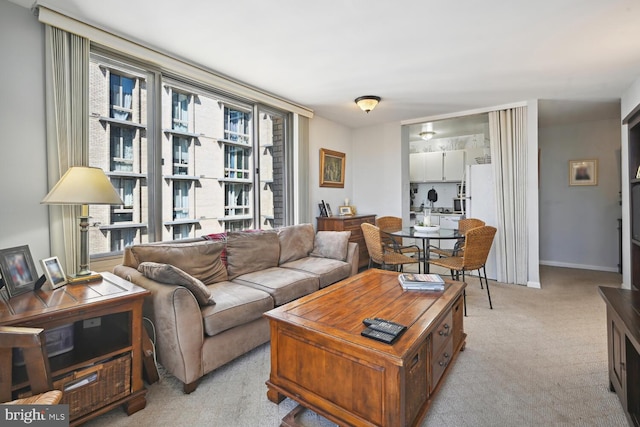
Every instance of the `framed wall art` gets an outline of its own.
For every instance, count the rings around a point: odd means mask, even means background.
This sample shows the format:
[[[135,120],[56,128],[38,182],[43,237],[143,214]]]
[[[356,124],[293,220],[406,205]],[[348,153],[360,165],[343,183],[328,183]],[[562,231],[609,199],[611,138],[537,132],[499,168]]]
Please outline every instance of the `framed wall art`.
[[[320,151],[320,187],[344,188],[345,170],[345,153],[330,150],[321,148]]]
[[[40,260],[45,275],[52,289],[55,289],[66,284],[67,280],[66,276],[58,258],[59,257],[52,257]]]
[[[590,159],[586,160],[569,160],[569,186],[584,186],[597,185],[597,176],[598,172],[597,168],[598,164],[597,159]]]
[[[12,297],[34,290],[35,284],[39,278],[28,245],[0,250],[0,271],[9,296]]]

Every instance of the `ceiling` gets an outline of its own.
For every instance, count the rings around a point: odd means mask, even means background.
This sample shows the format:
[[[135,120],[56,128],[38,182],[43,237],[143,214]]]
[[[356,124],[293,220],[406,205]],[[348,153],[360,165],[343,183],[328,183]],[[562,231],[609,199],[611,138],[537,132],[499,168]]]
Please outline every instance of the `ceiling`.
[[[337,2],[286,0],[236,0],[229,2],[198,0],[179,2],[164,0],[43,0],[46,6],[143,44],[185,59],[312,109],[317,115],[352,128],[483,108],[541,98],[540,125],[604,118],[620,118],[619,99],[640,74],[640,3],[636,0],[543,0],[524,2],[509,0],[459,1],[413,0],[398,2],[375,0],[344,0]],[[381,104],[366,115],[352,101],[361,94],[382,96]],[[10,0],[25,7],[31,7],[33,0]]]

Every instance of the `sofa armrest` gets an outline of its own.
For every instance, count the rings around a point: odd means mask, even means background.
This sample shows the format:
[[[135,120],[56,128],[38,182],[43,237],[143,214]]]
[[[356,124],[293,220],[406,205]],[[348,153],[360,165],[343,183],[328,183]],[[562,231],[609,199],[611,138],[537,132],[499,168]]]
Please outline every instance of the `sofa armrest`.
[[[351,263],[351,270],[350,277],[358,273],[359,255],[359,248],[358,243],[352,242],[348,242],[348,249],[346,262]]]
[[[202,364],[202,350],[204,339],[204,329],[201,310],[193,294],[188,290],[181,286],[159,283],[146,277],[136,269],[122,265],[114,267],[114,274],[150,291],[151,295],[145,298],[143,309],[144,315],[152,320],[155,328],[156,351],[160,362],[170,372],[185,384],[191,383],[202,377],[204,370]]]

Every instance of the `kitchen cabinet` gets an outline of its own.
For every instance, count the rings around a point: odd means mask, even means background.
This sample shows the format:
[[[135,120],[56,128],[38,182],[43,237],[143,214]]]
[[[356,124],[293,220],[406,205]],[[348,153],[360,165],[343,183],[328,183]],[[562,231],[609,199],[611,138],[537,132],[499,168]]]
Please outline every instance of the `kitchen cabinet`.
[[[454,182],[463,180],[465,154],[464,150],[458,150],[454,151],[410,153],[410,182]]]

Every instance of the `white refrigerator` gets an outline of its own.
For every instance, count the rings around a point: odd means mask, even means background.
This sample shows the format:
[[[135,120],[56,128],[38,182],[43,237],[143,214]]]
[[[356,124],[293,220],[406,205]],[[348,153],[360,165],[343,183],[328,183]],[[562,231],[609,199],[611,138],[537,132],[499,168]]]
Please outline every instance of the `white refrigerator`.
[[[465,172],[466,182],[466,211],[465,213],[467,218],[477,218],[485,221],[486,225],[490,225],[496,227],[497,222],[495,198],[494,178],[493,169],[491,164],[478,164],[476,165],[468,165]],[[488,279],[497,280],[495,241],[494,241],[485,266]]]

